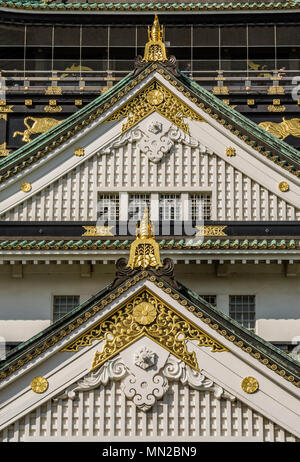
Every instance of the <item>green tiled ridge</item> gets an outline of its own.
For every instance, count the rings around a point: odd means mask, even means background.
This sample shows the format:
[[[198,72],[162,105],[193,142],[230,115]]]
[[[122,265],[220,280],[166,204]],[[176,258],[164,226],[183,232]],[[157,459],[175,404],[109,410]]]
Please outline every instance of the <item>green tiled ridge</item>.
[[[253,0],[243,1],[231,1],[181,2],[164,2],[154,3],[156,2],[125,1],[99,2],[89,3],[85,0],[76,2],[61,2],[42,0],[33,0],[29,1],[19,0],[10,0],[6,1],[0,0],[0,7],[14,8],[28,10],[45,10],[49,11],[64,10],[79,11],[88,12],[93,10],[104,11],[195,11],[242,10],[255,10],[259,9],[264,10],[298,9],[298,0],[271,2],[273,1],[257,1]]]
[[[162,239],[157,241],[161,249],[172,249],[176,250],[185,249],[240,249],[240,250],[247,249],[283,249],[300,249],[300,239],[225,239],[207,238],[203,240],[199,238],[189,239]],[[47,240],[12,240],[6,239],[0,241],[0,251],[13,250],[17,251],[24,250],[100,250],[121,249],[129,250],[132,240],[112,239],[103,239],[87,240],[81,239],[59,240],[55,239]]]

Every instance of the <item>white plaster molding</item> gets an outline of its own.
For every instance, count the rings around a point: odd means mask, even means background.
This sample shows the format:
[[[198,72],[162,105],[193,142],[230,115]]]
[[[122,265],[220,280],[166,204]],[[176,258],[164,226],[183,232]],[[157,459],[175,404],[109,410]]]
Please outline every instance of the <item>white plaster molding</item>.
[[[121,388],[126,397],[131,400],[140,409],[144,411],[148,410],[154,405],[156,401],[162,398],[169,388],[169,381],[181,383],[197,390],[207,390],[212,392],[217,399],[225,398],[234,401],[236,398],[232,394],[227,392],[221,387],[206,377],[203,373],[194,370],[179,359],[170,354],[166,354],[164,358],[159,358],[164,366],[157,368],[154,356],[158,359],[158,355],[144,345],[140,349],[149,352],[153,362],[145,368],[141,368],[140,375],[135,369],[133,372],[121,354],[108,361],[97,370],[86,375],[86,376],[67,388],[64,392],[55,398],[54,401],[67,398],[74,399],[78,391],[86,391],[94,389],[102,385],[107,385],[110,380],[115,381],[121,381]]]
[[[103,154],[107,155],[114,154],[116,149],[128,145],[126,144],[136,142],[140,152],[146,155],[149,160],[154,163],[160,162],[163,158],[166,155],[174,150],[176,144],[182,144],[189,147],[198,148],[203,153],[208,151],[207,147],[178,128],[157,114],[152,114],[139,125],[139,127],[135,127],[122,135],[116,140],[111,143],[101,150],[99,154]]]

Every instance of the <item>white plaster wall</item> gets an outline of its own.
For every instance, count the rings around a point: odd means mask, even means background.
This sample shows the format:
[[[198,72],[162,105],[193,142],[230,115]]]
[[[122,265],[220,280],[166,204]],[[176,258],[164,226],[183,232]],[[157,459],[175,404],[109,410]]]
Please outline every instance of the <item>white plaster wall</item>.
[[[229,265],[229,270],[226,277],[217,277],[215,264],[190,265],[176,264],[175,269],[175,278],[196,292],[201,295],[217,295],[217,308],[228,315],[229,301],[229,295],[256,295],[256,317],[257,321],[256,332],[265,339],[275,341],[291,341],[295,334],[296,325],[294,321],[300,319],[300,273],[295,277],[286,277],[282,265],[274,264],[265,264]],[[6,337],[9,342],[26,340],[50,324],[52,317],[52,303],[54,295],[80,295],[80,303],[95,294],[114,279],[115,271],[115,265],[92,265],[91,277],[80,277],[80,264],[65,264],[33,265],[23,265],[23,278],[12,278],[12,265],[0,265],[0,290],[1,294],[0,307],[0,336]],[[266,321],[272,320],[272,330]],[[284,330],[281,324],[284,319]]]

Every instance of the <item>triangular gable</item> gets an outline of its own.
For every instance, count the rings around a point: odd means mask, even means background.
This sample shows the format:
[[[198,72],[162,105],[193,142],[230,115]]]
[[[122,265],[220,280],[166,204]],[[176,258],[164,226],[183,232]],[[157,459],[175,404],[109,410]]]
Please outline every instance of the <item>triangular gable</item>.
[[[165,274],[163,269],[159,271],[160,276],[155,276],[157,270],[149,270],[135,273],[133,277],[122,282],[124,271],[119,269],[119,274],[113,284],[37,336],[9,354],[0,372],[2,405],[0,409],[2,436],[7,434],[12,423],[28,417],[29,413],[37,413],[42,405],[52,409],[53,402],[65,405],[65,397],[75,397],[77,389],[86,392],[91,400],[99,386],[108,386],[107,393],[111,393],[116,379],[119,385],[116,392],[121,399],[122,394],[140,410],[153,414],[161,399],[169,399],[164,397],[168,389],[168,383],[209,392],[222,399],[222,406],[229,402],[242,402],[246,409],[250,409],[294,437],[298,437],[299,419],[296,412],[299,395],[299,364],[276,348],[240,326],[170,277],[170,263],[168,262]],[[160,392],[144,398],[139,398],[147,378]],[[180,390],[171,386],[172,393],[189,393],[184,389]],[[126,391],[129,379],[134,392]],[[197,395],[196,400],[202,400],[204,395]],[[201,434],[193,435],[201,440]],[[103,419],[106,411],[102,408]],[[62,406],[58,412],[64,412]],[[116,411],[111,408],[109,414]],[[47,437],[51,442],[51,433]],[[145,335],[140,335],[144,328]],[[138,379],[136,386],[132,385]]]
[[[257,204],[266,195],[271,194],[270,203],[277,204],[278,200],[283,200],[286,216],[278,210],[273,215],[269,211],[244,218],[249,219],[297,219],[299,213],[299,153],[226,105],[213,95],[182,74],[175,71],[176,76],[161,64],[149,64],[135,76],[133,72],[109,91],[55,127],[0,162],[0,181],[3,185],[0,194],[3,213],[11,210],[12,215],[1,217],[5,219],[29,219],[35,220],[52,219],[87,220],[96,219],[85,213],[84,217],[59,217],[51,212],[50,216],[32,217],[15,217],[15,207],[25,202],[28,197],[37,197],[42,190],[44,195],[50,192],[51,198],[68,176],[76,175],[80,184],[82,175],[86,178],[86,170],[92,169],[94,178],[96,167],[90,165],[98,162],[97,157],[99,153],[106,153],[116,145],[121,134],[131,137],[140,129],[145,132],[145,123],[157,123],[157,117],[170,122],[164,136],[170,137],[169,131],[174,128],[179,132],[171,143],[193,149],[212,157],[210,161],[215,170],[212,183],[216,183],[218,163],[212,158],[214,154],[225,165],[220,167],[220,171],[229,170],[232,177],[239,177],[228,188],[233,191],[237,186],[243,189],[245,183],[249,182],[247,196],[255,196]],[[96,186],[85,185],[86,195],[96,200]],[[193,173],[199,180],[208,176],[197,171],[197,165],[191,166]],[[243,212],[239,212],[239,216],[213,217],[217,219],[243,219]],[[84,144],[86,152],[83,158],[74,151]],[[104,164],[104,175],[115,171],[115,166],[111,166],[109,172]],[[214,189],[214,185],[197,185]],[[226,210],[222,202],[220,210]],[[240,190],[241,198],[245,190]],[[223,195],[224,187],[220,185]],[[228,208],[234,208],[232,203]],[[132,110],[134,104],[136,111]],[[208,163],[209,159],[202,162]]]

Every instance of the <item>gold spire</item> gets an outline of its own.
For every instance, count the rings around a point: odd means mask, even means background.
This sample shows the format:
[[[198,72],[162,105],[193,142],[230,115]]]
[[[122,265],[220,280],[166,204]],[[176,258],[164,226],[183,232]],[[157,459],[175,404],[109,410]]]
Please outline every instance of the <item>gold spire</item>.
[[[149,218],[148,208],[146,206],[144,213],[143,219],[141,221],[139,228],[137,228],[137,235],[136,239],[132,244],[130,249],[130,253],[129,260],[127,266],[132,268],[132,269],[140,267],[142,268],[153,267],[157,268],[162,266],[160,259],[159,249],[159,245],[155,240],[154,235],[151,224]]]
[[[157,14],[156,13],[154,20],[153,25],[148,27],[148,41],[145,46],[145,51],[143,60],[147,62],[152,61],[152,62],[159,61],[167,61],[165,45],[163,42],[163,26],[160,26]]]

